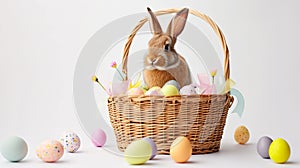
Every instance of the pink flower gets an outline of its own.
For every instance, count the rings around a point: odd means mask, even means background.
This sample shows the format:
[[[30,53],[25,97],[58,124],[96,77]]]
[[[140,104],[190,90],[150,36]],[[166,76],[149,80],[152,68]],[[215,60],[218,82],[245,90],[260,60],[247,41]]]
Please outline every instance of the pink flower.
[[[117,66],[117,65],[116,61],[113,61],[110,66],[113,68],[116,68]]]
[[[110,66],[115,69],[116,69],[119,74],[123,80],[125,80],[121,72],[118,70],[116,61],[113,61]]]

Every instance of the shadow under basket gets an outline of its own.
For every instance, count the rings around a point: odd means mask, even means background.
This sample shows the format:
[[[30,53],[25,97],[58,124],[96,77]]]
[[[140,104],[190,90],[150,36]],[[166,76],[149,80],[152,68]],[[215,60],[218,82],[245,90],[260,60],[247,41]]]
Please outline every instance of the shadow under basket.
[[[169,150],[172,143],[178,136],[185,136],[190,140],[193,150],[193,154],[201,154],[215,152],[219,151],[224,128],[228,111],[233,101],[233,97],[228,94],[222,95],[209,95],[175,96],[167,97],[153,96],[133,97],[121,96],[108,98],[108,104],[110,120],[116,136],[117,143],[119,150],[124,151],[129,143],[137,139],[148,137],[152,138],[157,146],[158,154],[169,154]]]
[[[172,143],[178,136],[185,136],[190,140],[193,150],[193,154],[202,154],[220,151],[219,150],[228,111],[234,100],[228,91],[226,94],[200,95],[189,95],[191,96],[180,95],[167,97],[159,96],[142,96],[138,97],[116,96],[108,98],[108,108],[110,120],[115,134],[117,143],[119,150],[124,151],[129,143],[137,139],[148,137],[152,138],[155,142],[157,146],[159,154],[169,154],[169,150]],[[224,60],[224,76],[225,80],[230,79],[229,52],[224,35],[218,26],[206,15],[192,9],[188,12],[207,22],[214,31],[221,42],[225,59]],[[138,24],[131,33],[125,45],[122,62],[122,66],[126,81],[128,79],[127,68],[127,63],[130,47],[134,38],[138,31],[149,19],[145,18],[138,22]],[[155,12],[156,16],[173,13],[177,13],[181,9],[169,9]]]

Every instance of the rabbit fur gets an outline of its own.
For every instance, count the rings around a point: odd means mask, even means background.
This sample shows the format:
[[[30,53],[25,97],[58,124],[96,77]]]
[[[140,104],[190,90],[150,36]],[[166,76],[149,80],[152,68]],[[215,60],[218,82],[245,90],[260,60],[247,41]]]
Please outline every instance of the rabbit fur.
[[[150,15],[150,25],[153,35],[148,44],[148,52],[144,60],[145,69],[144,70],[144,80],[146,84],[149,88],[156,86],[162,87],[167,81],[174,80],[178,82],[181,87],[191,84],[191,77],[189,67],[186,61],[182,56],[178,54],[174,48],[178,35],[180,35],[184,28],[189,11],[186,7],[180,11],[174,16],[170,22],[166,32],[163,32],[157,18],[151,10],[150,8],[147,8]]]

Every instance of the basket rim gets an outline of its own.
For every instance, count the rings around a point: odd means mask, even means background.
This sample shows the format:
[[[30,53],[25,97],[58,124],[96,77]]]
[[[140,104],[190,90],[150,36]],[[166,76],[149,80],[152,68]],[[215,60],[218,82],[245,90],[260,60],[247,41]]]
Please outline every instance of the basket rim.
[[[185,95],[176,95],[168,96],[150,95],[131,95],[133,96],[124,95],[112,96],[108,97],[107,101],[112,101],[117,98],[120,99],[125,98],[134,100],[138,101],[142,101],[146,100],[155,99],[156,97],[156,101],[158,99],[162,99],[166,101],[172,101],[185,99],[192,98],[198,98],[205,97],[203,98],[212,97],[221,97],[226,96],[228,97],[227,101],[230,101],[230,108],[233,103],[234,99],[234,97],[229,93],[231,92],[226,92],[228,93],[220,94],[209,94],[205,95],[203,94]]]
[[[191,98],[195,97],[195,98],[200,96],[209,97],[215,97],[228,95],[230,93],[225,93],[223,94],[201,94],[185,95],[174,95],[170,96],[156,95],[123,95],[111,96],[107,99],[122,98],[122,97],[131,98],[149,98],[147,97],[152,98],[150,97],[155,98],[179,98],[186,97]]]

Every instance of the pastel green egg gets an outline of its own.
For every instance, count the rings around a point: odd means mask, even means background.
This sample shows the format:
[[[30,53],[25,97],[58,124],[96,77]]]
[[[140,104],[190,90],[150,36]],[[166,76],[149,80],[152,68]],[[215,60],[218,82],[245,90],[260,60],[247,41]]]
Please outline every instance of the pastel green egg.
[[[165,96],[168,96],[179,95],[178,89],[174,86],[172,85],[164,85],[162,89],[161,90]]]
[[[6,158],[9,161],[13,162],[17,162],[22,160],[23,159],[24,159],[28,152],[28,147],[26,142],[22,138],[15,136],[11,136],[3,141],[0,146],[1,153],[5,159]]]
[[[142,140],[138,140],[134,141],[128,145],[124,153],[124,158],[129,164],[134,165],[139,165],[143,164],[149,160],[152,154],[152,149],[149,143],[141,139]]]

